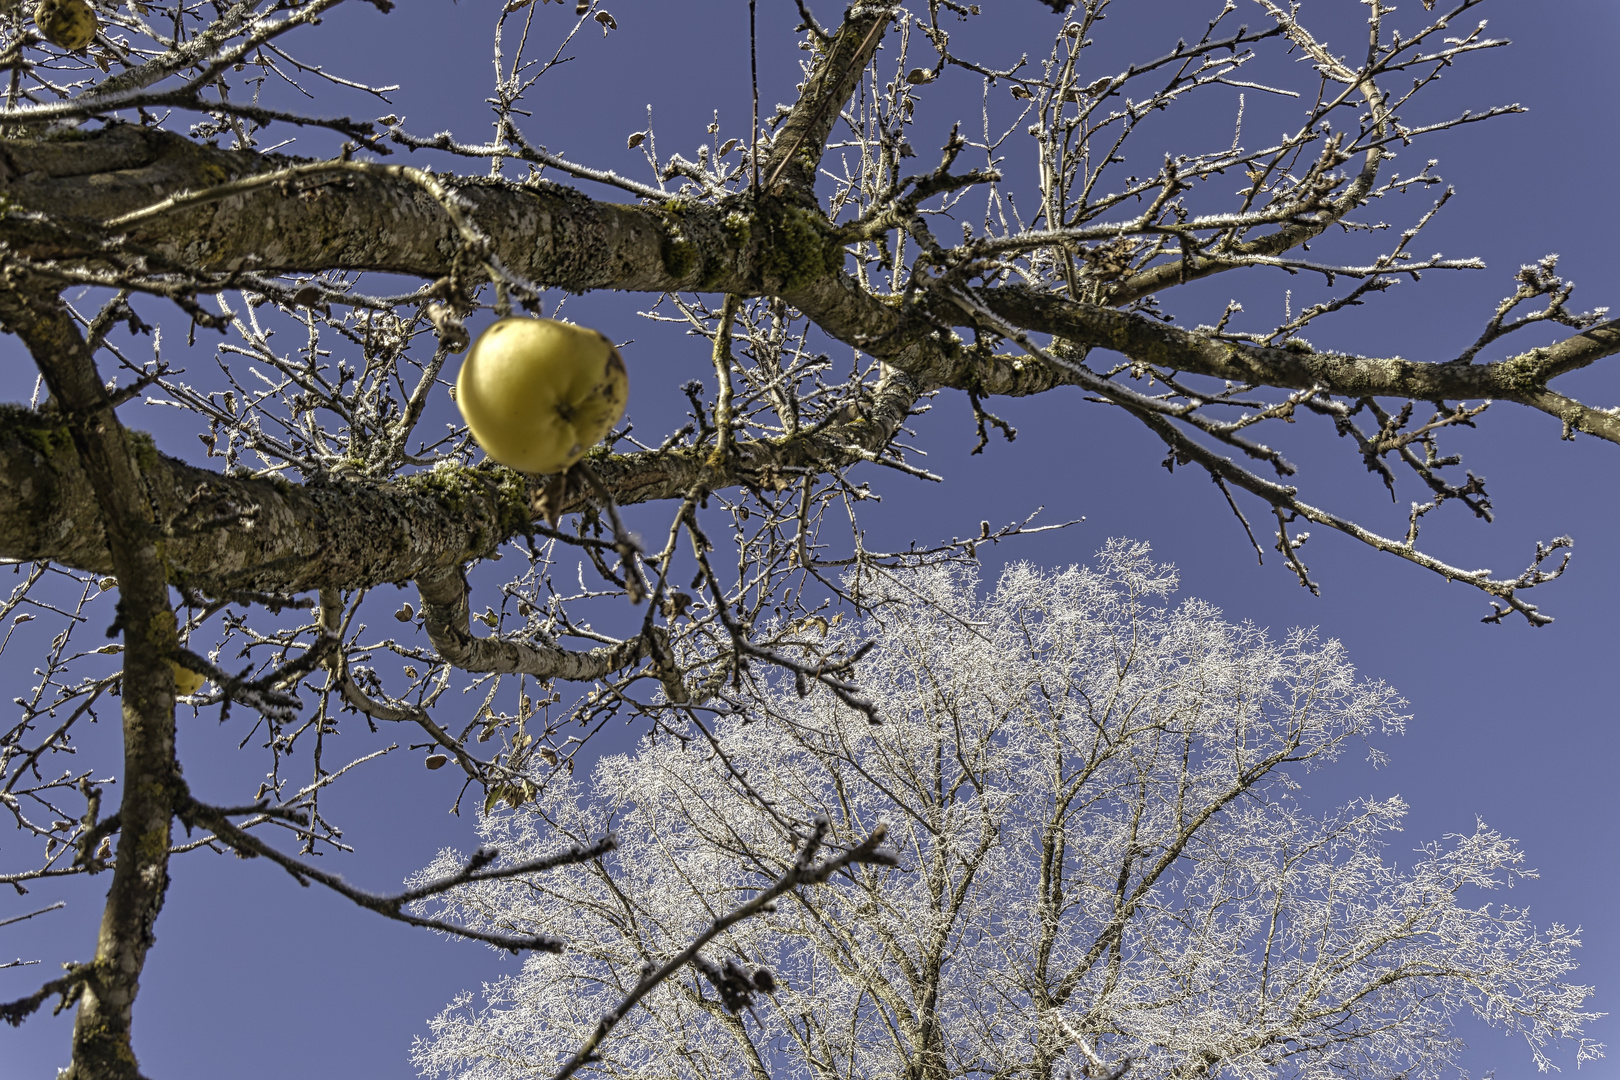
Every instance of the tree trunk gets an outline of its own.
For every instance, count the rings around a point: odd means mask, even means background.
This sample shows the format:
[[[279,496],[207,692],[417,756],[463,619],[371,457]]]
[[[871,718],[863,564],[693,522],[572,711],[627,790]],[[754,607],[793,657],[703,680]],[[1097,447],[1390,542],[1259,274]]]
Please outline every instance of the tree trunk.
[[[124,759],[116,863],[103,914],[94,963],[82,968],[71,1060],[65,1080],[133,1080],[141,1075],[131,1046],[131,1011],[166,891],[172,809],[183,787],[175,756],[174,683],[169,662],[177,646],[176,618],[170,604],[162,548],[136,449],[119,422],[88,347],[71,316],[50,289],[11,273],[0,290],[0,323],[23,339],[46,381],[55,408],[68,429],[98,505],[112,566],[119,582],[118,618],[109,632],[123,631],[125,665],[121,688]],[[81,861],[95,857],[87,850],[79,853]]]

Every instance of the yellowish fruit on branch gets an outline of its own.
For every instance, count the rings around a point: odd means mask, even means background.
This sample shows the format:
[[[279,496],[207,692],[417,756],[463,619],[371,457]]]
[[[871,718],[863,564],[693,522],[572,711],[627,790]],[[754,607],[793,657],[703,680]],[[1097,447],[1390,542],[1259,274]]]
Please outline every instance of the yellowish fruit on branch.
[[[605,436],[623,416],[628,398],[628,376],[619,352],[605,336],[594,330],[553,320],[513,317],[500,319],[477,338],[461,368],[456,385],[456,403],[477,442],[494,461],[525,473],[550,474],[565,471]]]
[[[174,661],[170,661],[177,695],[184,696],[195,694],[200,690],[206,679],[203,675],[181,665]]]
[[[69,51],[79,51],[92,43],[98,27],[97,15],[88,0],[41,0],[35,10],[35,23],[42,36],[49,42]]]

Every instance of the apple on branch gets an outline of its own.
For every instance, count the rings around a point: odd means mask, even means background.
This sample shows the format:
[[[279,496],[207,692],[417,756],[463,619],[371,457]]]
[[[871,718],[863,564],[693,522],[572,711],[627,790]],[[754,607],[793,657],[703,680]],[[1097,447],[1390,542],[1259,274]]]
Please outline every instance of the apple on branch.
[[[458,376],[455,400],[474,438],[492,460],[529,474],[554,474],[566,471],[607,435],[624,414],[628,395],[628,377],[622,358],[609,339],[595,330],[548,319],[509,317],[500,320],[483,332],[472,346]]]

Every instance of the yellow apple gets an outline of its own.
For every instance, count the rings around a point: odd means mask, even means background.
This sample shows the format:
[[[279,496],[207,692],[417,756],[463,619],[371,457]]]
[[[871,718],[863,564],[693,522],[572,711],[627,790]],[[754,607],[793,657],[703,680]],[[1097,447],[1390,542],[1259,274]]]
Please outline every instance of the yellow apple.
[[[187,696],[197,693],[201,688],[205,680],[204,676],[171,660],[171,665],[177,696]]]
[[[513,469],[532,474],[553,474],[568,469],[608,433],[624,414],[629,385],[623,360],[610,340],[595,330],[552,320],[508,316],[485,330],[472,346],[458,376],[455,400],[476,441],[490,458]]]
[[[89,45],[94,38],[98,24],[95,12],[88,0],[41,0],[35,10],[35,23],[43,38],[68,51],[78,51]]]

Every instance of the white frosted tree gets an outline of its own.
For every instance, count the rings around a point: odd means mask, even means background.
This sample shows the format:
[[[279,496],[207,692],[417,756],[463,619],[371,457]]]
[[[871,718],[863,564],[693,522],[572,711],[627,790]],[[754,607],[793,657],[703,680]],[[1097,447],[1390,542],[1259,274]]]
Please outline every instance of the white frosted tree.
[[[633,754],[604,759],[590,778],[558,774],[535,803],[483,819],[484,836],[513,864],[614,833],[616,851],[548,875],[483,881],[432,900],[432,914],[496,933],[550,935],[570,943],[564,953],[531,955],[518,971],[453,1001],[412,1054],[423,1074],[480,1080],[553,1075],[575,1066],[617,1078],[896,1078],[1104,1076],[1159,1077],[1424,1077],[1442,1074],[1461,1048],[1453,1020],[1467,1012],[1522,1036],[1539,1069],[1567,1042],[1577,1063],[1600,1052],[1581,1036],[1588,987],[1568,983],[1578,936],[1489,895],[1525,873],[1515,843],[1484,826],[1392,862],[1388,836],[1406,812],[1401,799],[1357,801],[1326,815],[1309,812],[1296,792],[1303,773],[1404,724],[1404,701],[1388,685],[1359,677],[1338,643],[1298,630],[1279,641],[1196,600],[1171,603],[1177,579],[1141,545],[1111,541],[1093,569],[1009,568],[987,596],[970,568],[930,568],[865,583],[872,617],[858,626],[811,619],[783,629],[835,655],[871,641],[863,683],[881,724],[808,682],[758,680],[744,690],[749,702],[685,733],[655,731]],[[898,865],[855,864],[711,935],[700,952],[689,944],[781,880],[816,836],[834,854],[885,831]],[[652,972],[684,955],[692,961],[638,998]],[[420,878],[438,881],[463,863],[448,850]]]

